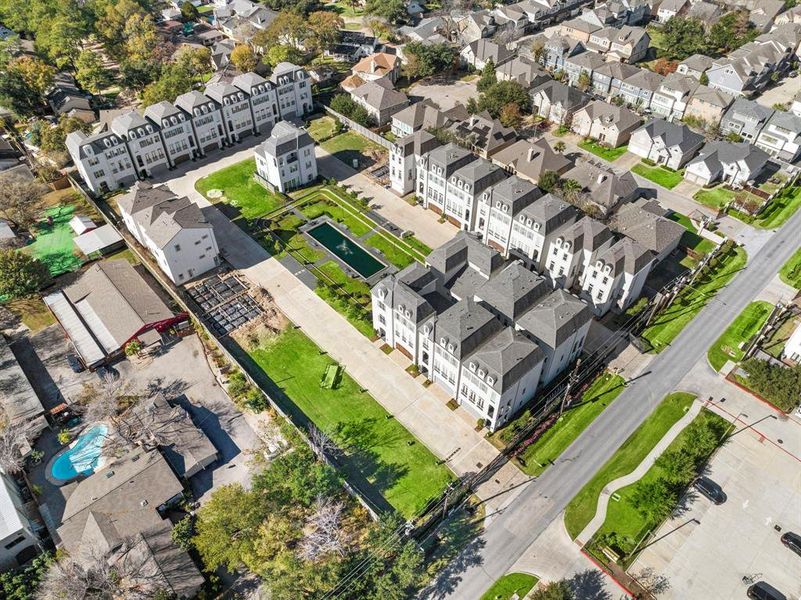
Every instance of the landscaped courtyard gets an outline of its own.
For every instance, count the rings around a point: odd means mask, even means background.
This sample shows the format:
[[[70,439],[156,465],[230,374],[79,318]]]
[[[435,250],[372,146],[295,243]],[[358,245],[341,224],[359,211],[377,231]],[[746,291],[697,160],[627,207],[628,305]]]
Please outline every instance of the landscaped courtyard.
[[[340,463],[360,489],[377,492],[406,518],[414,516],[452,480],[453,475],[434,455],[413,436],[345,372],[340,373],[338,385],[322,388],[321,383],[329,365],[335,365],[334,361],[299,330],[291,326],[247,354],[271,381],[262,381],[268,389],[278,386],[277,396],[282,402],[282,407],[301,420],[306,417],[334,440],[341,451]]]
[[[579,143],[579,147],[609,162],[613,162],[627,152],[627,145],[623,145],[615,148],[603,145],[596,141],[588,139]]]
[[[676,171],[663,166],[650,166],[644,162],[640,162],[632,167],[633,172],[667,189],[671,189],[677,186],[683,179],[683,171]]]
[[[240,216],[247,220],[253,220],[271,212],[283,205],[288,200],[283,194],[270,192],[255,179],[256,167],[255,159],[252,158],[222,169],[197,181],[195,188],[211,202],[224,204],[235,210],[224,211],[229,217],[236,218]]]
[[[347,131],[325,141],[321,144],[322,148],[352,168],[363,169],[374,165],[387,158],[387,149],[373,142],[353,131]]]

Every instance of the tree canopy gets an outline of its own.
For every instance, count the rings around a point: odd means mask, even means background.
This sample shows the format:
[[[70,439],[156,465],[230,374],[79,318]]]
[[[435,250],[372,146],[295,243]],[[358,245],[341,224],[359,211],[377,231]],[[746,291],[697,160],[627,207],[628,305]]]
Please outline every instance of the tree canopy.
[[[418,78],[427,77],[439,73],[449,72],[453,70],[457,59],[457,52],[452,46],[442,43],[428,45],[417,41],[407,43],[404,50],[407,60],[404,67],[406,74],[411,78]]]
[[[529,95],[524,87],[515,81],[500,81],[488,87],[480,95],[478,99],[472,98],[468,101],[467,109],[474,114],[485,110],[489,112],[491,116],[495,118],[499,117],[504,106],[511,104],[517,105],[518,109],[523,112],[528,112],[530,108],[530,99]]]
[[[24,297],[40,290],[50,281],[51,277],[46,265],[24,252],[14,249],[0,249],[0,296],[7,296],[11,298]]]

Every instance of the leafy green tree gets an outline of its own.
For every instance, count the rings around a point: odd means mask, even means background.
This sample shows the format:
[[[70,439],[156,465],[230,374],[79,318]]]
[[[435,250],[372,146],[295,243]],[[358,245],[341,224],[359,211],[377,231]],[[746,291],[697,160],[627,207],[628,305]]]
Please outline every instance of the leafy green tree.
[[[281,62],[290,62],[296,64],[301,63],[303,58],[302,54],[297,48],[287,45],[278,44],[270,46],[264,55],[263,61],[270,66],[274,67]]]
[[[19,298],[35,293],[51,281],[51,277],[46,265],[25,252],[14,249],[0,249],[0,296],[7,296],[11,298]]]
[[[160,77],[145,87],[142,96],[142,101],[144,105],[148,106],[165,100],[171,102],[175,100],[178,96],[192,90],[193,77],[183,68],[177,64],[170,64],[163,69]]]
[[[301,46],[308,32],[307,24],[303,15],[293,11],[285,11],[278,14],[268,27],[254,34],[251,41],[255,47],[263,49],[268,49],[272,46],[278,44],[286,44],[298,48]]]
[[[486,62],[479,80],[476,87],[479,92],[484,92],[497,83],[497,77],[493,60],[490,57]]]
[[[477,101],[471,98],[474,103],[468,103],[468,109],[474,108],[473,112],[480,112],[486,110],[495,118],[499,116],[503,107],[508,104],[512,103],[516,104],[522,112],[528,112],[530,108],[530,98],[525,88],[516,81],[501,81],[492,85],[482,93]]]
[[[359,124],[364,126],[368,126],[371,120],[369,114],[363,106],[357,104],[348,94],[338,94],[332,98],[330,105],[331,109],[349,118]]]
[[[554,171],[546,170],[541,175],[537,184],[541,189],[547,193],[549,193],[556,189],[560,181],[560,177],[558,173]]]
[[[95,94],[99,93],[108,86],[111,81],[111,74],[105,67],[101,58],[98,54],[90,50],[84,50],[77,57],[75,64],[77,70],[75,76],[78,83],[87,90]]]
[[[576,597],[566,579],[549,583],[535,590],[530,596],[531,600],[576,600]]]
[[[668,450],[659,456],[655,464],[664,471],[664,478],[670,485],[681,485],[691,480],[695,474],[696,466],[694,458],[689,452],[677,450]]]
[[[265,4],[275,11],[291,11],[301,15],[305,15],[321,6],[318,0],[266,0]]]
[[[706,32],[703,22],[695,18],[673,17],[663,25],[661,31],[664,42],[665,53],[671,58],[682,60],[693,54],[705,52],[707,43],[706,38]]]
[[[42,111],[43,106],[43,100],[39,94],[26,82],[24,74],[17,70],[13,69],[6,69],[5,72],[0,72],[0,105],[20,116],[26,117],[34,115]]]
[[[309,35],[307,39],[308,45],[313,49],[319,52],[331,49],[339,40],[340,36],[340,32],[344,27],[344,20],[336,13],[329,11],[316,11],[309,14],[307,21],[308,31]]]
[[[453,47],[444,43],[426,45],[422,42],[413,41],[406,44],[404,51],[407,61],[403,68],[409,78],[419,78],[428,77],[437,73],[443,73],[452,71],[456,63],[457,53]]]
[[[0,597],[9,600],[34,600],[40,582],[47,571],[52,561],[52,555],[46,552],[36,557],[25,567],[0,573]]]
[[[582,91],[586,91],[591,87],[592,82],[590,74],[586,70],[582,70],[578,77],[576,85],[578,89]]]
[[[631,501],[641,515],[653,521],[658,521],[668,516],[676,504],[677,500],[676,492],[671,488],[665,480],[660,478],[650,481],[641,481],[637,483],[631,497]]]
[[[783,411],[788,412],[794,409],[799,404],[799,390],[801,390],[801,366],[788,367],[780,366],[755,358],[750,358],[741,365],[746,372],[748,386]]]
[[[258,64],[259,61],[252,48],[246,44],[240,44],[233,49],[230,56],[230,60],[236,69],[242,72],[249,72],[254,70]]]
[[[703,85],[708,85],[709,83],[709,78],[705,71],[704,73],[702,73],[699,79],[700,84]]]
[[[396,24],[407,20],[408,14],[406,10],[406,4],[404,0],[366,0],[365,8],[365,12],[370,15],[374,15],[386,19],[388,22]]]
[[[196,533],[195,524],[195,517],[192,515],[187,515],[174,525],[171,531],[171,537],[174,543],[181,548],[188,551],[193,548],[193,539]]]
[[[181,6],[181,17],[184,22],[193,22],[198,20],[200,16],[198,9],[189,1],[185,0]]]
[[[65,140],[67,135],[72,132],[80,130],[87,133],[91,131],[91,125],[87,124],[83,121],[75,117],[70,117],[66,115],[62,115],[57,125],[50,127],[43,127],[40,133],[40,146],[41,150],[50,155],[66,152]]]
[[[52,85],[56,70],[37,57],[25,56],[12,60],[6,68],[15,71],[19,74],[24,82],[39,96],[43,96],[47,89]]]
[[[723,15],[709,30],[707,41],[707,53],[714,56],[728,54],[748,42],[753,41],[760,33],[749,19],[749,13],[744,10],[736,10]]]
[[[503,106],[499,115],[500,122],[506,127],[518,128],[522,122],[522,116],[519,107],[516,103],[510,103]]]
[[[84,23],[69,15],[58,15],[46,26],[39,27],[35,36],[36,47],[42,51],[58,68],[75,67],[74,63],[80,51],[80,43],[87,31]]]
[[[177,51],[174,57],[174,63],[193,78],[198,78],[211,71],[211,50],[206,47],[198,47],[184,46]]]

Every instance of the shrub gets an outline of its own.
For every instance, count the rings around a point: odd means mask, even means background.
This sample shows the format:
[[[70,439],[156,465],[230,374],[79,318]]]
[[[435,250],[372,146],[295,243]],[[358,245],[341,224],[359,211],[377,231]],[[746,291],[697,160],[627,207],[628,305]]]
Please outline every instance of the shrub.
[[[59,431],[57,437],[58,441],[61,445],[65,445],[69,444],[72,439],[72,435],[67,429],[63,429]]]
[[[193,546],[192,539],[195,534],[195,517],[192,515],[187,515],[176,523],[171,531],[171,538],[176,545],[186,551],[190,550]]]
[[[265,410],[269,407],[269,402],[263,393],[257,388],[251,386],[245,395],[244,400],[245,406],[254,412],[261,412]]]
[[[141,351],[142,347],[141,342],[137,339],[133,339],[127,343],[124,349],[126,356],[132,356],[137,354]]]
[[[751,358],[742,363],[742,367],[747,374],[747,382],[748,386],[772,404],[785,412],[790,412],[799,404],[799,390],[801,390],[801,366],[787,367],[781,366],[755,358]]]
[[[248,390],[250,386],[244,374],[239,371],[234,371],[229,377],[227,388],[229,395],[236,399],[244,395]]]

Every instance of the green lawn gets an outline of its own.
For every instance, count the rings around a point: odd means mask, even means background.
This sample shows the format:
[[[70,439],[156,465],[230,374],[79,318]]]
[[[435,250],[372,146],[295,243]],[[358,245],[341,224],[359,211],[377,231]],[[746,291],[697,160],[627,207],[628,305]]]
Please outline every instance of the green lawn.
[[[650,166],[642,162],[635,165],[632,169],[633,172],[652,181],[657,184],[670,190],[677,185],[683,180],[682,171],[673,171],[661,166]]]
[[[723,208],[723,206],[734,199],[736,193],[721,186],[718,186],[713,188],[699,190],[693,197],[696,201],[704,205],[718,210]]]
[[[597,508],[597,502],[601,492],[608,483],[633,471],[669,430],[685,413],[695,398],[693,394],[678,392],[669,395],[660,403],[656,409],[621,446],[615,453],[571,501],[565,509],[565,525],[571,538],[576,538],[594,516]]]
[[[783,282],[797,289],[801,289],[801,246],[788,261],[784,264],[780,270],[779,275]]]
[[[376,233],[364,241],[365,244],[374,248],[380,251],[388,261],[398,268],[402,269],[411,264],[415,260],[414,256],[405,249],[400,247],[389,240],[382,234]]]
[[[774,198],[752,223],[757,227],[765,229],[773,229],[781,227],[801,206],[801,186],[796,186],[785,189],[781,194]]]
[[[671,212],[668,218],[682,225],[689,232],[693,234],[697,234],[697,228],[693,224],[689,217],[683,214],[673,211],[675,212]]]
[[[538,577],[523,573],[511,573],[503,576],[499,579],[482,595],[481,600],[510,600],[516,593],[519,599],[525,598],[528,593],[538,582]]]
[[[374,228],[374,223],[367,217],[353,213],[358,213],[357,209],[347,210],[337,203],[321,195],[318,200],[300,207],[300,212],[304,214],[309,220],[314,219],[324,214],[328,215],[334,220],[346,226],[353,235],[358,237],[367,233]]]
[[[56,323],[55,318],[39,296],[33,296],[26,298],[19,298],[8,302],[2,305],[19,318],[30,330],[32,334]]]
[[[315,268],[323,273],[331,281],[339,285],[348,293],[354,296],[364,299],[366,303],[369,303],[371,298],[370,286],[366,284],[363,280],[353,278],[346,275],[337,262],[331,260]]]
[[[414,516],[453,479],[452,473],[422,444],[413,437],[396,419],[390,418],[388,413],[345,372],[337,389],[324,389],[320,387],[320,380],[327,366],[335,362],[300,331],[290,326],[274,340],[250,353],[250,357],[283,392],[292,405],[285,407],[292,412],[300,411],[320,428],[331,436],[345,453],[344,466],[352,475],[354,481],[364,480],[372,486],[395,508],[406,518]]]
[[[56,276],[77,270],[83,263],[83,259],[73,242],[75,234],[69,224],[75,212],[74,206],[63,206],[46,209],[44,218],[35,225],[33,242],[23,249],[46,265],[52,276]],[[52,217],[52,224],[47,222],[47,217]]]
[[[596,155],[609,162],[613,162],[627,152],[627,145],[625,145],[615,148],[604,146],[597,142],[589,139],[578,144],[580,148],[584,149],[586,151]]]
[[[256,171],[255,159],[249,159],[222,169],[197,181],[195,188],[212,202],[223,201],[239,209],[243,217],[248,220],[256,219],[282,206],[285,202],[285,197],[280,194],[270,192],[253,178]],[[222,190],[225,200],[209,198],[207,193],[211,190]]]
[[[360,167],[371,164],[371,160],[367,155],[368,149],[374,153],[386,153],[386,149],[373,142],[353,131],[347,131],[326,141],[321,144],[322,148],[350,166],[353,166],[353,159],[358,159]]]
[[[762,350],[775,358],[780,359],[787,341],[799,325],[799,322],[793,318],[786,318],[779,327],[768,340],[762,343]]]
[[[654,321],[641,335],[650,343],[654,350],[658,352],[667,347],[670,343],[720,289],[730,282],[737,272],[745,266],[747,258],[746,252],[741,248],[737,248],[718,258],[716,266],[710,269],[706,275],[699,275],[692,287],[685,288],[684,292],[679,295],[670,308],[658,315]]]
[[[583,394],[581,401],[565,412],[560,419],[535,442],[526,448],[521,456],[524,462],[522,469],[529,475],[538,476],[580,435],[623,390],[625,381],[622,377],[607,372],[597,378]]]
[[[616,493],[620,500],[609,502],[605,521],[593,538],[597,539],[612,533],[619,549],[627,556],[633,552],[640,541],[648,532],[656,527],[661,523],[661,519],[650,518],[643,515],[632,498],[640,485],[654,482],[664,477],[665,471],[660,465],[654,464],[639,481],[620,489]],[[688,445],[694,432],[704,427],[707,422],[716,422],[722,432],[726,430],[727,423],[724,418],[706,409],[702,410],[686,428],[682,430],[665,451],[680,450]]]
[[[739,346],[746,342],[756,335],[771,313],[773,305],[764,301],[755,301],[748,305],[709,349],[707,355],[709,362],[716,371],[720,370],[728,360],[739,362],[743,357],[743,349]]]
[[[326,115],[313,120],[308,123],[307,128],[309,134],[315,141],[319,143],[330,138],[334,135],[336,124],[336,120],[332,117]]]

